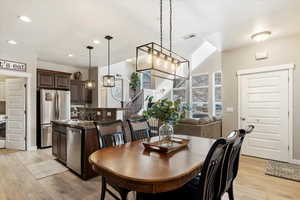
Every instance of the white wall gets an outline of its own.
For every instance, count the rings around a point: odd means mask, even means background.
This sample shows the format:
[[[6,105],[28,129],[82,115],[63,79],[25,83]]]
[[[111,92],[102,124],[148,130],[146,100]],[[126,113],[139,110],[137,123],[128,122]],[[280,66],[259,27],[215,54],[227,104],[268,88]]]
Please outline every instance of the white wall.
[[[123,92],[124,90],[124,98],[125,102],[128,102],[129,98],[129,85],[131,73],[135,72],[135,68],[133,64],[129,62],[124,61],[122,62],[111,65],[111,74],[115,75],[118,74],[122,75],[122,77],[124,81],[124,87]],[[105,88],[102,86],[102,82],[103,76],[107,74],[107,68],[106,66],[104,67],[99,67],[99,81],[100,85],[99,90],[99,101],[100,107],[120,107],[120,103],[113,99],[111,95],[111,89],[109,88]]]
[[[0,58],[3,59],[15,61],[25,63],[27,64],[27,72],[31,74],[31,82],[30,87],[31,85],[30,93],[27,95],[30,95],[31,100],[29,103],[29,107],[31,115],[32,116],[28,116],[28,121],[30,124],[30,132],[26,134],[30,134],[30,139],[31,140],[27,141],[30,147],[36,147],[36,73],[37,57],[35,53],[34,52],[22,47],[18,46],[14,46],[3,44],[5,45],[0,45]]]
[[[224,51],[222,54],[223,67],[222,65],[223,77],[223,86],[224,90],[223,95],[225,111],[224,113],[223,128],[223,134],[227,134],[230,130],[238,128],[237,123],[238,119],[237,114],[238,90],[238,86],[236,74],[237,71],[242,69],[257,68],[267,66],[273,66],[292,63],[296,65],[294,72],[294,143],[294,157],[300,161],[300,123],[297,122],[300,117],[300,90],[296,88],[300,85],[300,71],[298,67],[300,66],[300,35],[291,36],[267,41],[263,43],[259,43],[232,50]],[[255,61],[255,52],[267,51],[269,54],[269,58],[265,60]],[[226,112],[226,107],[233,107],[234,112]]]
[[[88,78],[88,68],[86,67],[74,67],[74,66],[58,64],[45,61],[39,60],[37,62],[37,68],[49,70],[64,72],[68,73],[72,73],[72,74],[79,71],[82,73],[82,80],[87,80]],[[73,76],[72,77],[73,79]]]

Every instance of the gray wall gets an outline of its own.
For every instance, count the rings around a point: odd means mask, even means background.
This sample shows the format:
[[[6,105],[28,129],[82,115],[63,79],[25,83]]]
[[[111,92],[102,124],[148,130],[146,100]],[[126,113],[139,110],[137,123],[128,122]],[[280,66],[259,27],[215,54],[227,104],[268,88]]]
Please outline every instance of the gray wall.
[[[223,93],[224,109],[223,136],[231,130],[237,128],[237,121],[238,91],[237,87],[238,87],[236,72],[239,70],[244,69],[255,68],[267,66],[273,66],[292,63],[296,65],[294,73],[294,122],[294,157],[300,160],[300,123],[297,122],[300,117],[300,90],[296,89],[300,84],[300,69],[296,66],[300,66],[300,35],[296,35],[274,40],[270,40],[263,43],[259,43],[231,50],[225,51],[222,54],[223,88]],[[267,50],[269,54],[269,59],[258,61],[255,60],[255,53]],[[226,107],[233,107],[235,112],[226,112]]]

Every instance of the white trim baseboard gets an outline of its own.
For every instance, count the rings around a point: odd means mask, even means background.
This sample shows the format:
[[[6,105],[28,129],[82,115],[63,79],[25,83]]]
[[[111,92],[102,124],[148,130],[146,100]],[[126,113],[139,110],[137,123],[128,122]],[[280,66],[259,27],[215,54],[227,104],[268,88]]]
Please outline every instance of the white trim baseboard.
[[[300,165],[300,160],[293,159],[289,162],[295,164]]]
[[[37,146],[31,146],[27,148],[27,151],[37,151]]]

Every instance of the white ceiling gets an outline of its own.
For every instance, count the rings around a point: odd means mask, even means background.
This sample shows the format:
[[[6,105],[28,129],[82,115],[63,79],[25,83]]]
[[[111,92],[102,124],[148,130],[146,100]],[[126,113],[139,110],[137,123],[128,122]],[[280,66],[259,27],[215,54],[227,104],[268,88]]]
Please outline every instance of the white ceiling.
[[[94,39],[99,39],[102,43],[96,46],[93,55],[93,65],[106,65],[107,55],[107,42],[103,39],[106,34],[112,34],[115,38],[112,42],[112,59],[113,63],[135,56],[135,47],[148,42],[159,40],[159,0],[25,0],[1,0],[0,25],[0,46],[7,45],[7,40],[16,40],[19,44],[14,48],[23,48],[35,50],[39,59],[56,63],[80,66],[86,66],[88,62],[88,54],[85,48]],[[202,44],[203,39],[211,42],[222,50],[229,49],[251,43],[250,34],[265,30],[271,30],[273,38],[294,34],[300,32],[300,0],[294,0],[177,0],[173,0],[174,4],[174,50],[188,58],[194,50]],[[24,23],[17,19],[18,15],[26,15],[32,19],[32,23]],[[183,41],[182,37],[195,32],[199,37]],[[73,58],[67,57],[69,53],[75,54]],[[165,0],[165,14],[167,11],[167,0]],[[168,32],[164,34],[167,43]]]

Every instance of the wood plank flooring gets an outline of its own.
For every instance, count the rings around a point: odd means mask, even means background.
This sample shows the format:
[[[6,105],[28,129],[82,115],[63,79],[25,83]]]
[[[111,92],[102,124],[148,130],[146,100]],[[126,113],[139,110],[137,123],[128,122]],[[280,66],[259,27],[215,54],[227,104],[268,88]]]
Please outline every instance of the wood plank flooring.
[[[83,181],[69,171],[38,180],[35,179],[25,166],[52,158],[50,150],[47,150],[39,150],[35,152],[18,152],[6,154],[0,154],[0,200],[85,200],[94,200],[99,199],[100,189],[100,177],[87,181]],[[266,166],[266,160],[242,156],[240,164],[240,171],[235,186],[235,195],[237,200],[300,200],[300,183],[279,178],[264,175],[264,171]],[[128,199],[133,200],[133,193],[131,193]],[[108,194],[106,200],[113,200]],[[223,200],[227,199],[226,195]]]

